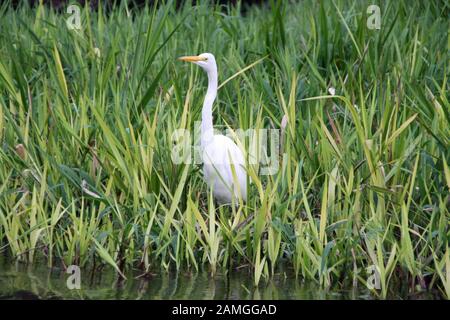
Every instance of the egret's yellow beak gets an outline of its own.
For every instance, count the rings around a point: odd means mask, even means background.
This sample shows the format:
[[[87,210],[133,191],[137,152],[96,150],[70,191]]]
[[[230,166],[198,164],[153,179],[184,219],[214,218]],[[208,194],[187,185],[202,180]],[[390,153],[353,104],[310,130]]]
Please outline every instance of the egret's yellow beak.
[[[189,62],[206,61],[207,59],[208,58],[197,56],[182,56],[184,57],[179,57],[178,60]]]

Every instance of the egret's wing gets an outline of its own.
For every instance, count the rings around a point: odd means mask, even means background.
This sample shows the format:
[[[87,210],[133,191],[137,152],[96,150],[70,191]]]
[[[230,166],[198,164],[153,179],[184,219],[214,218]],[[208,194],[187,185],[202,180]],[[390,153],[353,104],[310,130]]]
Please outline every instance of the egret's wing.
[[[240,192],[244,200],[246,200],[246,187],[247,181],[246,176],[247,176],[245,168],[245,159],[243,153],[237,145],[229,138],[225,137],[227,140],[227,155],[228,171],[230,178],[230,182],[234,185],[234,180],[233,175],[229,161],[231,158],[231,162],[234,166],[234,169],[239,187]],[[237,187],[236,190],[237,193]]]

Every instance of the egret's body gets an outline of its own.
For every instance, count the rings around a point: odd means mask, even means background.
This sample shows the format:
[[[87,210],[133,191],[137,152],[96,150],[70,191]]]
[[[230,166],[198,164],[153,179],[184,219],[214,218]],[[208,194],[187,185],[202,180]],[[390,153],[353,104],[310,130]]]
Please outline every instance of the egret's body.
[[[246,186],[247,175],[245,168],[245,159],[243,153],[239,148],[230,138],[223,135],[215,135],[213,131],[212,114],[212,109],[213,103],[217,95],[217,67],[214,56],[208,53],[204,53],[198,56],[182,57],[181,60],[192,62],[202,67],[206,72],[208,76],[208,89],[205,98],[202,110],[201,135],[201,144],[204,178],[209,187],[212,188],[214,196],[219,203],[228,204],[234,201],[237,205],[239,199],[246,200],[247,191]]]
[[[211,185],[215,198],[221,203],[231,203],[234,195],[236,203],[239,199],[239,193],[244,201],[246,198],[246,183],[245,160],[241,151],[231,139],[223,135],[214,135],[212,143],[208,144],[202,151],[203,165],[203,172],[205,180],[210,187]],[[233,177],[232,167],[234,167],[235,177]],[[236,179],[237,185],[235,183]]]

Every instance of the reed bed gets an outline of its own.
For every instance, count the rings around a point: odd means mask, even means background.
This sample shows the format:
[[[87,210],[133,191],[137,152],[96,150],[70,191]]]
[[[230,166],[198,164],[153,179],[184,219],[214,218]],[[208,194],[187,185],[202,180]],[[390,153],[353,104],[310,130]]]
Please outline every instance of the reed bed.
[[[450,214],[449,91],[448,1],[381,1],[381,29],[370,29],[367,25],[369,1],[334,1],[272,1],[253,7],[164,2],[139,8],[122,4],[107,8],[101,4],[97,10],[81,6],[81,30],[68,30],[66,22],[71,15],[45,6],[30,7],[23,3],[13,10],[6,1],[0,8],[0,253],[29,265],[44,260],[49,267],[57,265],[96,268],[110,264],[122,278],[132,269],[145,274],[175,270],[229,272],[246,267],[256,286],[269,280],[282,266],[290,268],[300,281],[312,281],[324,288],[349,288],[371,284],[374,269],[379,286],[371,290],[374,296],[384,298],[406,286],[408,295],[431,289],[444,298],[450,298]],[[271,175],[261,175],[259,164],[248,166],[251,181],[247,203],[234,207],[216,205],[202,179],[201,167],[196,163],[176,164],[171,160],[176,129],[193,130],[199,120],[207,81],[201,69],[176,61],[178,56],[212,51],[218,61],[220,88],[213,115],[217,128],[281,129],[278,169]],[[249,136],[241,144],[249,144]]]

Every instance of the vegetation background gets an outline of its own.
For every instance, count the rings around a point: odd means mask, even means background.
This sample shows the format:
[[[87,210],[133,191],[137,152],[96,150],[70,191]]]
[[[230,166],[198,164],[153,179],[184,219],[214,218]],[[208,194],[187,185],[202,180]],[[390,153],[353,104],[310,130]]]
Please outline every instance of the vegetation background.
[[[448,77],[449,71],[449,1],[329,1],[269,1],[258,6],[202,4],[166,2],[142,7],[127,6],[123,1],[106,11],[102,2],[95,11],[87,5],[81,8],[81,29],[69,30],[66,23],[72,14],[43,5],[29,6],[25,1],[14,7],[6,0],[0,8],[0,254],[25,263],[97,268],[110,264],[122,278],[132,270],[143,273],[188,269],[192,271],[227,272],[246,267],[257,285],[269,279],[283,267],[292,270],[300,281],[313,281],[325,288],[346,288],[368,284],[375,269],[381,290],[373,289],[374,296],[387,297],[406,287],[406,295],[429,290],[442,297],[450,298],[449,201],[450,174]],[[218,61],[220,89],[214,112],[216,126],[247,129],[272,128],[283,130],[279,169],[275,175],[258,175],[258,165],[248,166],[252,181],[247,204],[236,208],[216,207],[208,193],[197,164],[175,165],[171,159],[174,130],[181,128],[192,130],[199,118],[207,80],[201,69],[178,62],[177,56],[212,51]],[[381,9],[381,29],[369,29],[367,7],[376,3]]]

